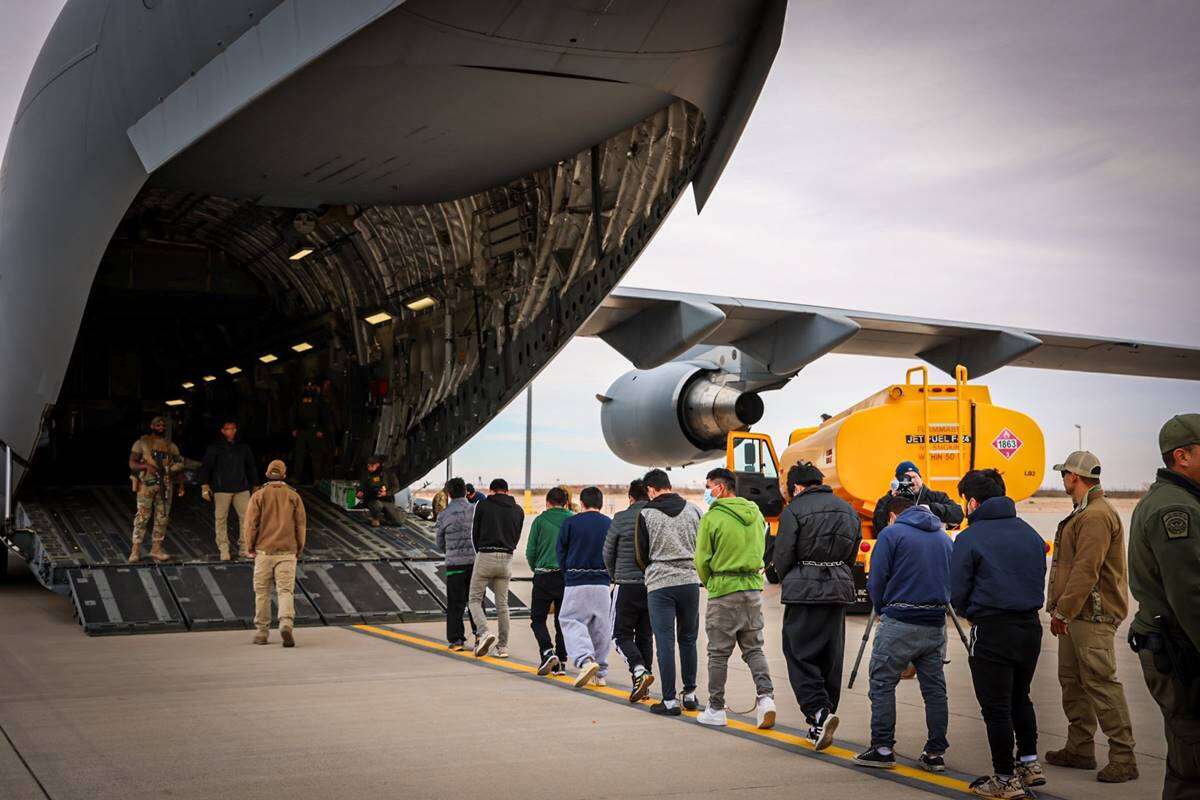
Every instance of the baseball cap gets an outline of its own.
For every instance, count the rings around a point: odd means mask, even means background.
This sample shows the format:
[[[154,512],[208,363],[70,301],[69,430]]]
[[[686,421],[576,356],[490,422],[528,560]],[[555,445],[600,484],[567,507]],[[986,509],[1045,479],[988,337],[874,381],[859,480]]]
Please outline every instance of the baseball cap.
[[[268,466],[266,472],[266,477],[270,478],[279,479],[286,477],[286,464],[281,460],[276,459],[271,461]]]
[[[150,425],[161,424],[167,425],[167,420],[165,416],[160,415],[156,416],[151,420]]]
[[[898,479],[903,478],[907,472],[911,471],[920,475],[920,470],[914,462],[910,461],[903,461],[896,467],[895,476]]]
[[[1101,471],[1101,465],[1097,457],[1089,451],[1075,451],[1068,456],[1063,463],[1054,465],[1053,469],[1057,472],[1068,472],[1088,478],[1099,478]]]
[[[1166,453],[1176,449],[1200,443],[1200,413],[1190,413],[1177,415],[1168,420],[1162,427],[1159,434],[1159,453]]]

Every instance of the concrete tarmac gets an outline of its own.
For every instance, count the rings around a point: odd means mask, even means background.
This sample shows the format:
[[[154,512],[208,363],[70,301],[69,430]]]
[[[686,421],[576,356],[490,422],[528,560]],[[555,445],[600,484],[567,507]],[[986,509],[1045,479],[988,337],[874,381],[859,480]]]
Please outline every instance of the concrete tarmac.
[[[419,646],[349,628],[298,628],[296,649],[282,650],[275,632],[271,647],[251,646],[249,631],[90,638],[83,635],[66,602],[24,577],[0,586],[0,798],[319,798],[349,796],[583,798],[688,795],[764,797],[802,791],[824,798],[962,796],[935,783],[900,784],[834,756],[827,759],[752,734],[722,735],[686,719],[662,719],[618,699],[529,676],[518,667],[493,666],[442,652],[443,623],[387,626],[389,631],[438,643]],[[1049,783],[1040,796],[1071,798],[1157,798],[1161,793],[1165,751],[1161,720],[1132,654],[1119,641],[1116,655],[1134,723],[1141,779],[1117,786],[1096,783],[1094,773],[1046,767]],[[972,777],[990,770],[986,740],[962,647],[949,627],[951,664],[946,667],[952,717],[947,762],[955,777]],[[1066,730],[1056,673],[1056,646],[1047,626],[1033,694],[1041,728],[1040,752],[1062,746]],[[779,635],[782,617],[777,587],[767,588],[767,652],[775,681],[780,729],[802,729],[804,724],[788,684]],[[837,746],[847,753],[863,748],[870,738],[865,662],[857,684],[843,695]],[[923,710],[916,681],[904,681],[898,690],[898,754],[905,760],[919,755],[924,738]],[[736,656],[730,661],[729,706],[747,709],[754,695],[750,673]],[[526,619],[513,619],[511,647],[514,662],[535,662],[536,648]],[[866,617],[848,618],[845,674],[847,678]],[[614,652],[610,683],[627,687],[628,674]],[[704,699],[705,661],[703,632],[700,644],[700,696]],[[530,584],[516,581],[515,591],[528,600]],[[1107,754],[1101,734],[1096,756],[1102,765]]]

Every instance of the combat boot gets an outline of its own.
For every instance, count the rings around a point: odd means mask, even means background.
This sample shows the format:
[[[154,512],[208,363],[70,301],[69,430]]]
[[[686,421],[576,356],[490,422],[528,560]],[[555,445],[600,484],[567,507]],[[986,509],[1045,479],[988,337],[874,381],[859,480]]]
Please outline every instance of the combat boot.
[[[128,558],[128,563],[138,563],[141,559],[141,547],[140,542],[134,542],[132,546],[130,554]]]
[[[1059,750],[1047,751],[1044,759],[1047,764],[1061,767],[1086,770],[1096,769],[1097,764],[1095,758],[1074,754],[1064,748]]]
[[[221,562],[227,562],[231,560],[230,552],[228,548],[224,548],[220,550],[219,557]]]
[[[279,630],[282,640],[283,647],[288,648],[294,647],[295,643],[293,634],[293,630],[291,626],[281,626]]]
[[[257,631],[253,640],[253,644],[260,645],[264,645],[268,644],[268,631]]]
[[[1107,783],[1121,783],[1137,779],[1139,775],[1138,769],[1135,763],[1121,762],[1111,762],[1097,773],[1097,781]]]
[[[170,560],[170,556],[164,551],[161,542],[153,542],[150,555],[152,559],[158,562],[165,562]]]

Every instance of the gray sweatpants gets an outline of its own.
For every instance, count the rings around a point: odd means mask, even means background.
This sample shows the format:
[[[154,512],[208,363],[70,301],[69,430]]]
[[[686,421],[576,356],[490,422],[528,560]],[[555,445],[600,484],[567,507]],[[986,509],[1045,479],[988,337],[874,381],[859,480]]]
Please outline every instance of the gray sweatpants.
[[[497,552],[483,552],[476,554],[468,596],[468,606],[470,615],[478,638],[488,634],[488,622],[483,605],[487,587],[492,589],[497,609],[498,647],[507,647],[510,623],[508,601],[512,554]]]
[[[747,590],[709,599],[706,610],[705,625],[707,638],[709,706],[715,709],[725,709],[725,688],[728,670],[727,665],[735,644],[739,647],[743,659],[751,671],[755,683],[757,696],[773,697],[773,685],[770,677],[768,662],[763,651],[763,634],[764,622],[761,590]]]
[[[562,607],[559,611],[558,616],[569,658],[577,668],[585,658],[594,659],[600,666],[599,676],[606,676],[608,669],[608,657],[612,644],[612,629],[610,621],[610,587],[606,585],[565,586]]]

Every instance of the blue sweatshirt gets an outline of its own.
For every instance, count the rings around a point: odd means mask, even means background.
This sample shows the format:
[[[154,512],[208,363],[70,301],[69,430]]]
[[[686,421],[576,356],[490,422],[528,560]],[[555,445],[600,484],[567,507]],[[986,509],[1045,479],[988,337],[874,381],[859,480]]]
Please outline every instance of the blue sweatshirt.
[[[949,579],[952,544],[940,519],[924,506],[915,506],[903,511],[893,524],[885,528],[879,536],[872,555],[868,583],[868,591],[876,613],[914,625],[943,626],[950,597]]]
[[[610,579],[604,559],[604,543],[612,519],[597,511],[589,510],[570,517],[562,522],[557,543],[558,562],[563,571],[565,586],[593,585],[609,585]]]
[[[1008,496],[985,500],[969,518],[969,527],[958,535],[954,543],[951,564],[951,599],[954,609],[960,616],[973,620],[1003,614],[1036,612],[1043,606],[1046,569],[1045,541],[1032,527],[1016,516],[1015,503]]]

